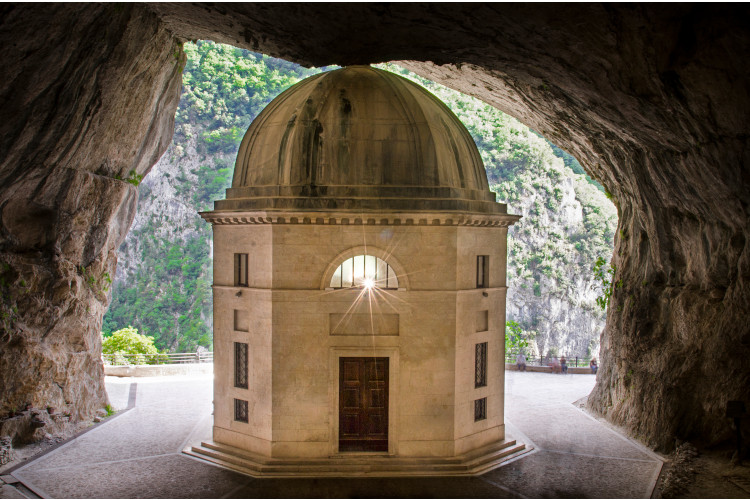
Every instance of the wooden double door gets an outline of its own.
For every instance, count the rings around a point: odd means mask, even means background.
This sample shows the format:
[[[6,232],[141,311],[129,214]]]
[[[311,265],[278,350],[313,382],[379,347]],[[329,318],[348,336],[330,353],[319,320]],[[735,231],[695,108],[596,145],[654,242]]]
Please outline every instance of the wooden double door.
[[[388,374],[389,362],[388,358],[359,357],[341,357],[339,369],[339,451],[388,451]]]

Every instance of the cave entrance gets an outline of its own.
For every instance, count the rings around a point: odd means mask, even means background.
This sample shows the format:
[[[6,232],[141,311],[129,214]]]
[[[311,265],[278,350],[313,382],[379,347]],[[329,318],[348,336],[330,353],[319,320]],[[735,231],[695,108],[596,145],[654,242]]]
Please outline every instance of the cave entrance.
[[[211,349],[213,323],[210,285],[213,281],[211,233],[196,212],[209,209],[231,183],[232,170],[239,142],[248,124],[271,98],[296,81],[328,68],[306,69],[289,62],[210,42],[185,43],[187,56],[182,97],[176,115],[173,143],[139,186],[139,207],[133,227],[120,249],[112,302],[102,322],[105,335],[131,324],[154,338],[158,348],[178,352],[193,352],[200,346]],[[508,202],[509,210],[525,217],[510,229],[508,248],[508,319],[516,325],[508,330],[526,347],[529,360],[564,355],[569,358],[589,359],[597,354],[599,337],[605,316],[594,300],[599,284],[591,271],[598,259],[610,259],[617,213],[601,187],[585,174],[576,159],[514,119],[487,104],[426,80],[392,64],[379,66],[418,82],[448,105],[468,127],[482,153],[490,185],[500,201]],[[509,362],[521,346],[513,340],[508,347]],[[244,93],[231,90],[236,81],[245,83]]]
[[[183,94],[177,113],[173,143],[140,186],[139,210],[133,229],[121,247],[120,264],[112,304],[104,319],[104,330],[112,332],[128,323],[155,337],[157,348],[184,353],[211,346],[213,338],[212,272],[224,272],[211,267],[213,234],[197,219],[197,212],[209,210],[230,186],[234,160],[247,122],[255,118],[265,104],[255,99],[258,95],[273,97],[286,87],[269,76],[278,75],[289,85],[318,69],[303,70],[284,61],[208,42],[185,45],[188,56]],[[604,322],[604,314],[593,307],[594,298],[576,296],[574,284],[577,280],[593,288],[593,276],[584,276],[596,259],[610,254],[617,214],[598,185],[584,174],[576,160],[518,121],[477,100],[438,85],[393,64],[380,65],[425,87],[456,113],[480,149],[491,189],[514,211],[522,212],[524,219],[509,231],[507,284],[508,324],[505,347],[510,362],[520,350],[527,354],[530,366],[539,358],[545,366],[557,356],[586,359],[596,356],[597,340]],[[369,429],[371,407],[364,398],[359,406],[350,403],[337,418],[341,424],[338,451],[388,451],[389,429]],[[258,366],[257,349],[239,338],[251,331],[261,333],[259,320],[237,304],[229,320],[235,334],[235,366],[245,367],[239,379],[234,375],[235,387],[248,388],[249,366]],[[247,287],[258,275],[256,249],[244,246],[234,254],[234,285]],[[244,78],[242,70],[219,70],[211,65],[228,59],[236,62],[231,67],[247,67],[254,63],[266,77],[244,87],[245,95],[227,94],[225,82]],[[233,425],[250,424],[251,400],[233,394]],[[493,417],[493,398],[478,398],[485,406],[475,410],[477,423]],[[227,405],[222,403],[215,414],[225,430]],[[504,329],[485,318],[483,331]],[[477,287],[488,280],[477,263]],[[364,416],[360,426],[352,427],[356,415]],[[387,403],[375,416],[387,416]],[[225,103],[219,110],[208,104],[218,102]],[[563,322],[560,317],[575,317],[577,321]],[[588,298],[589,308],[579,306]],[[226,378],[219,371],[217,381]]]
[[[6,326],[1,341],[18,333],[23,341],[2,350],[3,371],[6,390],[3,412],[34,398],[62,407],[78,397],[81,414],[88,415],[103,399],[100,380],[98,321],[109,300],[107,289],[116,265],[114,253],[131,223],[136,192],[128,183],[137,185],[163,150],[183,71],[182,40],[209,35],[243,45],[261,47],[308,61],[358,62],[399,57],[412,60],[415,68],[494,103],[586,156],[588,168],[615,193],[622,217],[615,258],[624,286],[616,298],[617,318],[610,323],[611,357],[628,361],[609,365],[597,390],[595,407],[629,423],[651,441],[668,448],[680,429],[714,441],[724,434],[726,400],[746,399],[745,369],[732,353],[747,344],[745,263],[747,254],[746,128],[746,77],[741,62],[748,40],[747,7],[719,5],[630,6],[618,4],[417,6],[356,5],[298,9],[248,3],[225,6],[158,3],[146,5],[8,5],[0,34],[6,45],[27,49],[6,52],[10,78],[2,89],[3,107],[2,201],[3,279],[10,289],[1,302]],[[153,276],[166,285],[160,290],[141,277],[145,294],[131,319],[149,323],[159,343],[174,337],[170,348],[181,350],[212,340],[201,336],[213,318],[199,303],[182,299],[207,295],[210,283],[190,248],[206,250],[198,228],[181,244],[168,247],[170,232],[184,230],[177,224],[153,233],[153,244],[169,251],[170,258],[153,264]],[[213,162],[194,164],[170,187],[199,197],[226,181],[222,176],[198,185],[182,182],[216,170]],[[220,148],[230,140],[240,124],[222,121],[209,130],[180,129],[185,138],[199,136],[203,148]],[[540,279],[531,284],[532,296],[544,297],[556,270],[540,261]],[[685,364],[682,372],[715,374],[674,389],[674,364]],[[37,229],[17,222],[26,205],[50,211],[50,217],[23,219],[45,226]],[[163,273],[195,277],[184,290],[161,281]],[[227,103],[194,95],[195,112]],[[346,45],[314,42],[317,37],[348,40]],[[131,255],[150,251],[145,237]],[[241,78],[219,89],[244,88]],[[173,203],[167,212],[193,214]],[[689,337],[677,317],[695,327]],[[666,422],[654,425],[653,414],[666,415]],[[620,397],[625,385],[634,397]],[[736,381],[718,390],[720,380]],[[151,185],[155,197],[166,193]],[[39,384],[17,383],[42,378]],[[191,314],[180,313],[189,302]],[[133,288],[133,303],[141,289]]]

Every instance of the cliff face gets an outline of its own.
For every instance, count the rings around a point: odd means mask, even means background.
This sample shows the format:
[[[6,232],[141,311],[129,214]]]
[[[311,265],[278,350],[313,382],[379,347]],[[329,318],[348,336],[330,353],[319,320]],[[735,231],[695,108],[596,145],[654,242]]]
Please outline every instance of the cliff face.
[[[94,382],[98,326],[106,299],[87,291],[84,269],[91,269],[97,284],[115,266],[113,250],[132,217],[133,189],[113,176],[146,173],[167,145],[179,86],[180,47],[172,37],[209,38],[309,64],[349,64],[411,59],[409,67],[422,75],[485,100],[526,123],[571,153],[612,193],[620,216],[613,262],[624,285],[614,293],[602,339],[602,368],[589,404],[655,445],[669,448],[675,436],[716,440],[731,435],[723,412],[728,399],[750,400],[750,323],[747,319],[750,300],[749,147],[750,95],[744,54],[750,52],[750,13],[746,5],[677,4],[643,5],[391,4],[164,4],[149,6],[157,15],[146,14],[143,6],[113,7],[86,5],[2,6],[0,36],[4,50],[0,105],[0,251],[5,267],[3,350],[0,359],[3,400],[62,398],[79,399],[82,408],[102,402],[101,378]],[[52,381],[65,373],[60,388]]]
[[[550,351],[570,358],[599,357],[599,339],[605,324],[605,312],[596,304],[596,298],[602,295],[601,286],[594,277],[592,267],[599,256],[608,257],[611,247],[617,222],[617,216],[614,206],[606,200],[605,195],[579,175],[563,167],[559,159],[549,164],[530,167],[523,176],[529,181],[516,195],[518,201],[509,205],[512,211],[524,217],[509,233],[507,316],[520,322],[524,330],[535,332],[534,341],[535,355],[547,355]]]
[[[196,236],[202,226],[198,211],[202,208],[190,203],[190,192],[184,194],[181,189],[182,185],[196,186],[200,179],[193,173],[206,158],[196,152],[196,138],[193,136],[180,144],[172,143],[165,153],[138,187],[139,194],[138,209],[129,232],[119,250],[119,257],[115,282],[125,282],[131,280],[138,271],[143,260],[144,244],[147,237],[162,240],[186,241]],[[165,252],[161,251],[159,257],[163,257]],[[205,250],[210,252],[210,246]]]
[[[99,329],[109,300],[109,287],[115,274],[116,252],[134,217],[137,189],[125,180],[134,173],[146,174],[169,143],[180,82],[181,47],[152,14],[134,8],[51,4],[39,9],[32,6],[4,6],[1,13],[0,42],[5,49],[0,97],[2,116],[0,123],[0,284],[2,288],[0,347],[0,415],[29,403],[39,408],[49,405],[80,419],[106,404]]]
[[[154,337],[158,348],[178,352],[194,352],[199,345],[210,346],[212,339],[212,302],[211,229],[198,215],[199,210],[207,209],[206,204],[196,202],[201,191],[214,184],[205,176],[196,175],[207,170],[215,173],[218,169],[211,162],[226,161],[221,154],[212,155],[210,159],[196,151],[196,134],[192,133],[171,145],[139,187],[138,211],[130,231],[118,251],[118,269],[113,285],[112,303],[104,321],[102,331],[111,332],[130,325],[139,329],[141,333]]]

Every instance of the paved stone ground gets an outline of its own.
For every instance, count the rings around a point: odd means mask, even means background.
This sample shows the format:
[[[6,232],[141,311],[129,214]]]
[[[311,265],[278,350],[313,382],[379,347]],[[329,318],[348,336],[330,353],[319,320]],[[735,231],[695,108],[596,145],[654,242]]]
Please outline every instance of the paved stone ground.
[[[211,422],[212,379],[208,377],[163,377],[128,379],[106,378],[112,405],[117,409],[132,408],[114,417],[81,436],[15,470],[12,474],[32,491],[43,497],[92,498],[384,498],[411,497],[434,498],[522,498],[526,497],[629,498],[650,496],[662,465],[657,456],[576,408],[572,403],[589,393],[594,383],[594,376],[506,372],[506,418],[509,434],[535,447],[534,451],[480,477],[470,478],[256,479],[180,454],[186,444],[210,436]]]

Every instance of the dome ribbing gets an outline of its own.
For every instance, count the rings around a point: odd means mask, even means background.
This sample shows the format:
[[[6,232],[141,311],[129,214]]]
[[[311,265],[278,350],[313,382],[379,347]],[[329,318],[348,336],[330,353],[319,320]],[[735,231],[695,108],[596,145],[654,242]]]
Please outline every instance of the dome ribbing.
[[[367,66],[353,66],[312,76],[289,88],[270,103],[251,124],[239,148],[232,186],[227,192],[227,200],[216,201],[216,210],[361,210],[456,211],[480,213],[505,213],[504,205],[496,203],[494,193],[490,192],[481,157],[468,131],[445,105],[422,87],[398,75]]]

